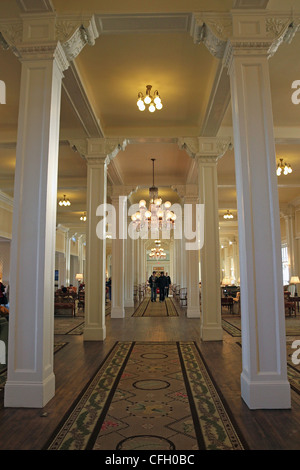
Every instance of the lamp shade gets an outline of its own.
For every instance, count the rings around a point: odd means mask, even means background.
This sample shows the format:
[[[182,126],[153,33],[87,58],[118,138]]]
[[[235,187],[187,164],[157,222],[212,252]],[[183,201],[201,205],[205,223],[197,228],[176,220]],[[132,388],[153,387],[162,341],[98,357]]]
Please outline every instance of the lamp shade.
[[[78,280],[82,280],[83,278],[83,274],[79,273],[77,273],[75,277],[77,281]]]
[[[230,278],[223,278],[222,283],[222,285],[230,285],[231,283]]]
[[[296,284],[300,283],[299,277],[297,276],[292,276],[290,280],[290,284]]]

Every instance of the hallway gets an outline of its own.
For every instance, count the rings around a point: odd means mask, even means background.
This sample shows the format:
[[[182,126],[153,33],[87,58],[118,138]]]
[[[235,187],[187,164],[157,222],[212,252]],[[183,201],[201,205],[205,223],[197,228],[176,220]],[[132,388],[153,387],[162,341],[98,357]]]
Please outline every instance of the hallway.
[[[141,317],[132,317],[135,308],[126,308],[126,316],[122,319],[112,319],[106,316],[107,330],[107,338],[105,342],[83,342],[83,335],[55,335],[55,342],[68,342],[54,357],[54,370],[56,378],[56,396],[42,409],[0,409],[0,450],[38,450],[43,448],[61,421],[65,413],[71,408],[73,403],[97,370],[116,341],[196,341],[213,378],[226,401],[235,420],[251,450],[299,450],[300,434],[300,396],[292,390],[292,410],[262,410],[250,411],[240,397],[241,349],[239,344],[240,338],[233,337],[224,331],[223,342],[200,342],[199,319],[186,319],[184,310],[179,308],[180,313],[179,317]],[[3,388],[0,392],[1,401],[3,404]]]

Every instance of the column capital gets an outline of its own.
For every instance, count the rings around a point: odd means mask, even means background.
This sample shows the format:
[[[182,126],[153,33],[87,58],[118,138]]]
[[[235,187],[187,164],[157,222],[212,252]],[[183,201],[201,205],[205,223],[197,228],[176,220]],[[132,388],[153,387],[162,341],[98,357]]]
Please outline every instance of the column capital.
[[[209,163],[215,162],[224,155],[227,150],[232,146],[230,138],[196,137],[184,137],[178,139],[178,143],[179,147],[186,150],[190,157],[195,159],[204,163]]]
[[[123,185],[113,185],[111,188],[111,192],[110,194],[111,200],[119,200],[117,199],[121,196],[131,197],[130,196],[136,189],[136,187]]]
[[[94,45],[96,39],[99,35],[96,25],[95,19],[93,15],[57,15],[49,3],[47,12],[37,14],[27,13],[21,14],[19,18],[0,19],[1,41],[2,46],[6,48],[10,48],[20,59],[40,56],[49,53],[54,44],[60,44],[60,47],[64,54],[65,58],[66,68],[68,68],[70,62],[76,58],[86,44]]]
[[[124,151],[127,144],[126,140],[122,138],[115,138],[111,139],[105,138],[87,138],[85,139],[74,139],[69,141],[69,142],[73,149],[77,151],[86,159],[87,163],[105,163],[109,164],[112,160],[121,150]]]
[[[198,201],[198,185],[194,184],[188,184],[186,185],[176,185],[172,186],[172,189],[177,192],[178,196],[179,195],[182,200],[182,202],[186,202],[188,198],[190,200],[197,199]]]
[[[260,53],[265,54],[269,57],[275,53],[282,42],[290,43],[299,27],[300,23],[300,15],[292,15],[290,11],[282,12],[275,12],[268,10],[237,9],[233,9],[228,13],[193,13],[190,32],[195,44],[199,44],[203,42],[212,55],[220,59],[224,58],[225,65],[229,65],[231,57],[233,53],[242,53],[248,55]]]

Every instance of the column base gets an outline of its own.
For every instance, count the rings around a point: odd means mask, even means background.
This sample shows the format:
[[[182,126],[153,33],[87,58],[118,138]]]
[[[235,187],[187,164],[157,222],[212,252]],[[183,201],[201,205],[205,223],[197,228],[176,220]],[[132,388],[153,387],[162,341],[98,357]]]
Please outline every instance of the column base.
[[[198,308],[191,308],[187,307],[187,318],[200,318],[200,307]]]
[[[222,341],[223,339],[223,330],[221,327],[217,326],[215,327],[201,327],[200,330],[200,336],[203,341]]]
[[[35,408],[42,408],[55,396],[55,377],[53,373],[42,382],[35,382],[37,383],[27,382],[7,381],[5,386],[4,407],[12,407]]]
[[[111,318],[124,318],[125,316],[125,312],[124,308],[120,307],[112,307],[111,312]]]
[[[102,327],[95,327],[97,328],[90,327],[86,327],[84,328],[83,339],[85,341],[104,341],[106,337],[106,327],[104,326]]]
[[[249,381],[247,377],[242,372],[241,377],[241,395],[247,406],[251,409],[291,409],[291,400],[290,385],[288,381],[279,380],[277,381]]]

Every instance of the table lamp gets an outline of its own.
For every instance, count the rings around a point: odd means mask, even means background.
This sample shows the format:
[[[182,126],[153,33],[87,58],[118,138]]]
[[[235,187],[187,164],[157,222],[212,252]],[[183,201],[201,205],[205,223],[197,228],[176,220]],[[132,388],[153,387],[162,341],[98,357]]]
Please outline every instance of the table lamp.
[[[292,276],[290,280],[290,284],[294,284],[295,286],[295,288],[294,297],[298,297],[296,285],[300,283],[299,277],[297,276]]]

